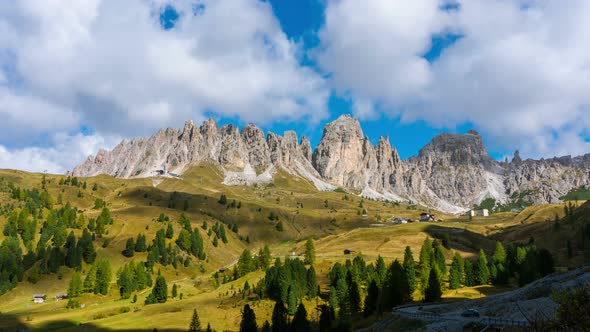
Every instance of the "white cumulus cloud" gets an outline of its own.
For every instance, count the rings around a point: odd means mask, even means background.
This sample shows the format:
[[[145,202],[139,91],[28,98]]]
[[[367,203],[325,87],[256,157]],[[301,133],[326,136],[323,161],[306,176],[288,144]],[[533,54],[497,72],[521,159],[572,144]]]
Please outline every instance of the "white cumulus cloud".
[[[425,0],[408,2],[402,1],[377,0],[364,4],[351,0],[327,1],[326,22],[320,33],[321,41],[317,57],[323,70],[330,74],[332,86],[361,104],[359,116],[367,115],[367,100],[390,117],[401,117],[402,121],[424,120],[434,126],[451,128],[470,121],[484,133],[495,148],[520,148],[525,157],[538,157],[558,154],[590,152],[589,144],[583,139],[590,127],[588,108],[590,101],[590,46],[586,41],[590,31],[586,16],[590,11],[590,2],[582,0],[560,2],[548,0],[529,1],[507,0],[460,0],[456,10],[443,9],[446,1]],[[421,57],[431,46],[432,36],[444,36],[450,33],[461,35],[459,40],[445,49],[432,64]]]
[[[328,115],[326,107],[329,90],[321,76],[315,70],[299,65],[300,45],[288,39],[267,2],[243,0],[223,1],[159,1],[121,1],[117,0],[49,1],[0,1],[0,114],[5,120],[0,122],[0,144],[17,147],[29,154],[42,152],[29,147],[38,146],[39,138],[57,133],[76,133],[81,126],[89,126],[99,135],[131,136],[152,134],[157,129],[170,126],[180,127],[186,119],[203,120],[208,112],[247,121],[269,124],[275,121],[305,121],[316,122]],[[172,29],[163,30],[160,23],[160,15],[169,4],[178,10],[179,17]],[[48,157],[54,151],[46,151]]]
[[[92,154],[94,155],[102,148],[112,148],[122,139],[119,137],[104,137],[97,135],[86,135],[78,134],[74,135],[56,134],[51,138],[50,147],[38,147],[32,146],[20,148],[9,148],[0,144],[0,168],[9,169],[16,169],[37,172],[46,172],[57,174],[62,174],[72,169],[75,163],[83,160]]]

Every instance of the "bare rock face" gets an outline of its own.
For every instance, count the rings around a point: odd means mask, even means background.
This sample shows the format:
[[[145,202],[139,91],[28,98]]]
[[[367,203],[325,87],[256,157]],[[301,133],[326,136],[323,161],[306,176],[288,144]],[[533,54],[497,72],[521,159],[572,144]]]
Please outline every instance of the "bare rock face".
[[[410,159],[408,163],[414,163],[429,190],[435,194],[437,198],[455,205],[468,207],[474,202],[478,201],[480,195],[488,189],[488,184],[501,176],[501,170],[494,167],[494,163],[483,143],[481,138],[474,130],[464,135],[456,134],[441,134],[437,136],[420,151],[418,157]],[[497,199],[503,199],[503,189],[498,194],[493,190],[486,196],[493,196]]]
[[[276,167],[280,167],[292,173],[303,177],[323,188],[332,188],[332,186],[321,181],[319,175],[311,165],[311,145],[305,137],[299,145],[297,135],[294,131],[286,131],[284,137],[271,133],[265,138],[263,131],[251,123],[240,131],[236,126],[229,124],[219,128],[214,120],[208,119],[199,128],[191,121],[187,121],[180,132],[173,129],[161,130],[148,139],[134,139],[130,141],[123,141],[111,151],[101,150],[95,158],[91,156],[83,163],[75,168],[72,173],[75,176],[90,176],[105,174],[124,178],[153,176],[162,171],[181,173],[192,163],[207,162],[220,165],[227,172],[226,184],[252,184],[258,181],[268,181],[276,171]]]
[[[571,189],[590,185],[590,154],[577,157],[566,156],[544,160],[522,160],[517,150],[512,161],[498,162],[491,158],[479,134],[474,129],[465,134],[440,134],[421,149],[417,156],[402,161],[387,137],[381,137],[375,146],[365,136],[357,119],[346,114],[325,126],[321,141],[313,152],[309,140],[302,136],[300,142],[295,131],[287,131],[282,136],[270,132],[265,136],[261,129],[250,123],[241,130],[230,124],[220,128],[213,119],[206,120],[199,128],[191,121],[187,121],[181,131],[169,128],[147,138],[124,140],[111,151],[100,150],[96,157],[91,156],[72,171],[73,176],[90,176],[105,174],[124,178],[153,176],[159,171],[181,173],[191,164],[207,162],[219,165],[226,173],[226,185],[248,185],[260,182],[269,182],[278,169],[309,180],[320,190],[332,190],[339,186],[371,198],[416,202],[448,212],[460,212],[489,197],[505,203],[512,196],[522,197],[534,203],[556,202]]]
[[[321,141],[314,151],[312,161],[314,167],[324,179],[342,186],[357,189],[363,188],[367,159],[366,153],[370,153],[367,148],[362,130],[357,119],[347,115],[343,115],[336,120],[326,125]]]
[[[270,159],[270,153],[268,145],[266,143],[263,131],[259,128],[252,124],[250,124],[243,128],[241,133],[243,142],[248,153],[248,159],[250,163],[254,169],[262,169],[266,167],[271,164]]]
[[[518,194],[535,204],[560,202],[559,198],[572,189],[582,186],[590,186],[590,154],[573,158],[569,156],[544,160],[513,160],[507,169],[504,180],[507,195],[513,195]]]
[[[310,141],[304,136],[302,136],[302,137],[299,149],[303,157],[310,162],[312,161],[312,150]]]

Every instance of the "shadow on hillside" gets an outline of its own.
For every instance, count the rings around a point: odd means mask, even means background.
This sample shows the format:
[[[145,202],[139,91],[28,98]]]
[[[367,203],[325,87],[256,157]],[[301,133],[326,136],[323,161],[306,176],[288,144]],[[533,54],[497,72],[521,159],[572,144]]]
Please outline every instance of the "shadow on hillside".
[[[429,236],[442,242],[447,234],[450,241],[451,249],[469,252],[476,254],[478,253],[480,248],[483,248],[486,252],[494,248],[495,241],[484,235],[470,231],[470,230],[463,228],[463,224],[456,227],[452,227],[440,226],[433,223],[427,226],[424,230]]]
[[[167,332],[185,331],[186,330],[172,329],[155,329],[152,327],[147,326],[134,329],[121,329],[114,330],[98,326],[92,323],[86,323],[80,324],[72,321],[64,320],[59,320],[51,321],[47,323],[39,325],[33,324],[29,322],[23,321],[22,317],[18,317],[13,315],[0,314],[0,332],[29,331],[83,331],[87,332],[100,331],[138,332],[164,331]]]

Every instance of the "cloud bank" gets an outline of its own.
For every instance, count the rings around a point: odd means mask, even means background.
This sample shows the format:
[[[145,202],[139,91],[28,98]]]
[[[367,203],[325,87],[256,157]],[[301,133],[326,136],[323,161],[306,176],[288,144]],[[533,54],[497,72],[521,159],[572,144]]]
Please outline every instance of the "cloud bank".
[[[590,127],[589,103],[590,98],[590,45],[586,42],[590,32],[586,17],[590,10],[590,2],[581,0],[563,2],[551,1],[484,0],[446,1],[428,0],[407,2],[383,0],[361,3],[351,0],[328,1],[325,24],[320,32],[321,43],[317,56],[321,68],[330,75],[330,85],[342,94],[351,98],[360,117],[370,118],[380,113],[409,122],[421,119],[434,126],[451,128],[464,123],[471,123],[484,132],[495,147],[522,147],[525,155],[533,157],[570,153],[577,154],[590,152],[590,143],[584,140]],[[443,50],[439,57],[430,62],[422,56],[432,47],[433,37],[452,35],[461,37]]]
[[[128,1],[106,0],[59,1],[0,1],[0,168],[17,168],[37,171],[64,172],[101,147],[111,148],[119,138],[150,134],[161,127],[180,127],[185,119],[202,120],[209,115],[264,124],[298,122],[316,123],[331,116],[326,104],[332,92],[350,100],[357,117],[368,120],[384,115],[408,124],[420,120],[438,128],[451,128],[470,122],[483,134],[494,150],[520,149],[524,157],[590,153],[590,43],[590,26],[586,22],[590,2],[583,0],[427,0],[409,1],[376,0],[360,2],[353,0],[326,0],[323,25],[317,33],[319,44],[312,50],[286,36],[269,2],[249,0],[216,1],[162,0]],[[445,47],[436,58],[424,57],[433,47],[433,40],[458,35],[458,39]],[[162,13],[172,9],[178,15],[162,26]],[[304,57],[315,60],[311,66],[301,64]]]
[[[12,141],[13,146],[0,152],[15,154],[10,160],[40,151],[25,148],[35,144],[39,136],[76,132],[81,125],[91,126],[96,136],[115,135],[125,136],[146,135],[161,127],[172,126],[179,127],[187,119],[203,120],[207,112],[262,123],[277,121],[319,121],[327,116],[326,102],[329,92],[320,75],[312,69],[300,65],[297,56],[301,52],[300,46],[287,38],[273,14],[270,3],[244,0],[226,1],[120,1],[116,0],[48,1],[24,0],[0,3],[0,112],[5,121],[0,122],[0,142]],[[161,14],[169,4],[173,4],[179,16],[170,29],[163,29],[160,23]],[[4,161],[0,167],[18,167],[39,170],[41,165],[53,171],[61,171],[73,165],[45,163],[39,165],[14,164]],[[60,142],[50,141],[48,145],[53,147]]]

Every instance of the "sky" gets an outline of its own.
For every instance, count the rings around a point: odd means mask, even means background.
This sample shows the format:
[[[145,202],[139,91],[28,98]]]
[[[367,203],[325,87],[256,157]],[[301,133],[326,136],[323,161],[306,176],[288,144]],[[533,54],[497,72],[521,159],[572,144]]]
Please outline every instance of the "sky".
[[[504,159],[518,149],[524,158],[545,158],[557,155],[578,155],[590,152],[590,26],[585,23],[590,4],[588,0],[375,0],[369,1],[345,0],[78,0],[0,1],[0,167],[64,173],[102,148],[111,149],[124,138],[150,135],[164,127],[181,128],[187,119],[199,123],[211,116],[221,124],[232,123],[243,126],[251,122],[275,134],[291,129],[310,138],[313,145],[319,143],[324,125],[342,114],[352,114],[360,120],[365,134],[374,142],[386,135],[403,159],[414,155],[438,133],[478,130],[494,159]]]

